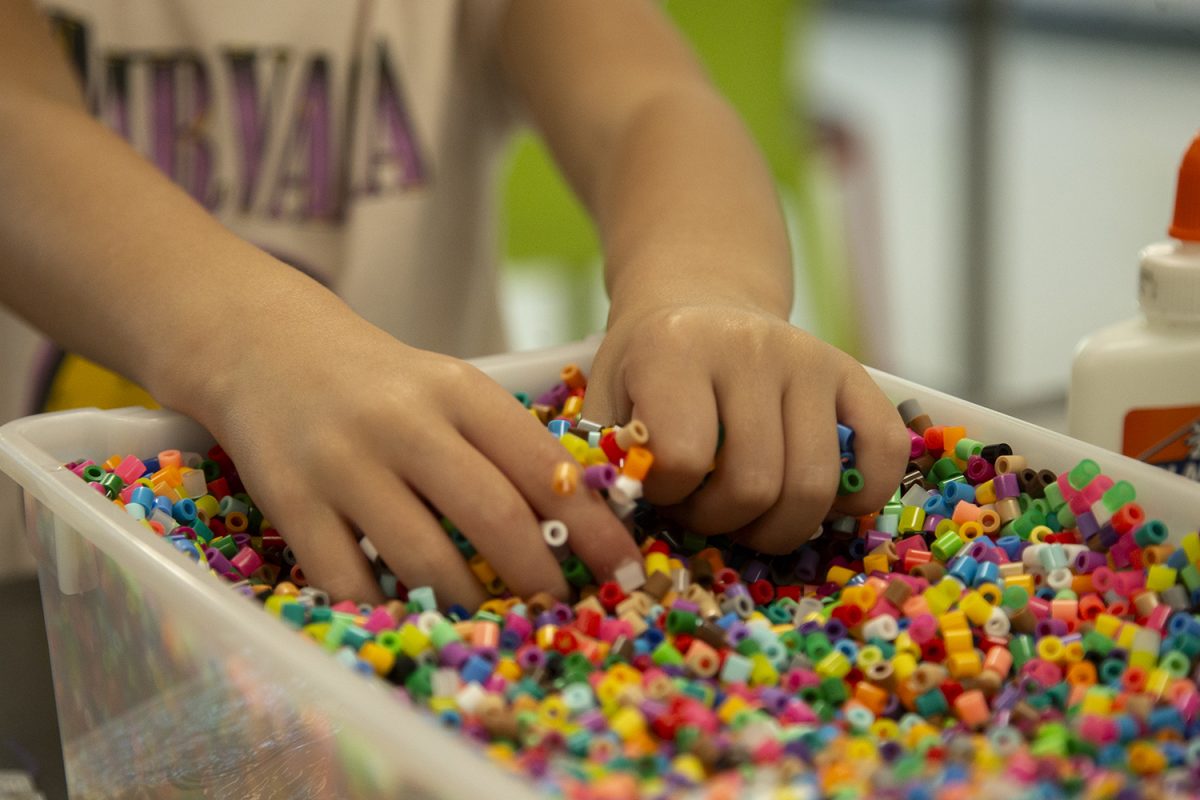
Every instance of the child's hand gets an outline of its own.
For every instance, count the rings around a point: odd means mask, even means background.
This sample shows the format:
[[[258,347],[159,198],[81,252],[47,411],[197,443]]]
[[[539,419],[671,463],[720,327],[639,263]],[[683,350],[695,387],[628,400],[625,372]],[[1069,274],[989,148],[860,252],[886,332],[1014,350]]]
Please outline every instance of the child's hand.
[[[641,419],[648,427],[655,461],[645,486],[645,497],[653,503],[673,505],[677,518],[701,534],[734,533],[747,545],[771,554],[791,551],[813,535],[831,507],[843,513],[860,514],[881,508],[899,484],[910,448],[902,421],[890,402],[852,358],[771,314],[743,305],[691,305],[661,307],[614,319],[594,362],[583,416],[604,423]],[[856,430],[856,463],[865,480],[865,488],[857,494],[838,497],[840,463],[836,423],[840,421]],[[710,479],[701,486],[714,462],[720,422],[725,434]]]
[[[308,579],[338,598],[378,601],[380,592],[352,530],[361,529],[404,585],[433,585],[441,604],[459,602],[473,609],[487,596],[425,500],[454,522],[516,595],[526,596],[541,589],[565,597],[566,585],[561,569],[540,535],[539,519],[564,520],[570,532],[569,545],[601,581],[622,561],[641,557],[631,537],[600,496],[581,486],[572,496],[558,497],[551,488],[554,465],[571,457],[544,427],[505,390],[465,362],[408,347],[353,315],[324,310],[328,317],[306,330],[266,328],[245,359],[231,362],[202,393],[217,399],[207,415],[197,413],[237,463],[246,487],[293,549]]]

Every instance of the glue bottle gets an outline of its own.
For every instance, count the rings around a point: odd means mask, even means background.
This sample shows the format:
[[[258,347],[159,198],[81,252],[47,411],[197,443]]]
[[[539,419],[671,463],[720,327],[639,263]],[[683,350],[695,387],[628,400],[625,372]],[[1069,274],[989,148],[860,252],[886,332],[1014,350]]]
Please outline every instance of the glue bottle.
[[[1167,232],[1172,239],[1148,246],[1141,252],[1138,291],[1141,315],[1100,330],[1079,343],[1073,362],[1068,407],[1068,420],[1070,435],[1200,481],[1200,134],[1192,141],[1179,169],[1174,218]]]

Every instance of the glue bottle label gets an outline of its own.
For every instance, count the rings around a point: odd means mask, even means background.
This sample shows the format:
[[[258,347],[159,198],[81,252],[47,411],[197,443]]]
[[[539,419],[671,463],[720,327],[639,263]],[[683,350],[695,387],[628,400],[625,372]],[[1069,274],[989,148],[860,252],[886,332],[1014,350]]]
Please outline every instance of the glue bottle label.
[[[1132,409],[1125,415],[1122,445],[1123,454],[1144,462],[1160,467],[1200,482],[1200,406],[1182,406],[1138,409]]]

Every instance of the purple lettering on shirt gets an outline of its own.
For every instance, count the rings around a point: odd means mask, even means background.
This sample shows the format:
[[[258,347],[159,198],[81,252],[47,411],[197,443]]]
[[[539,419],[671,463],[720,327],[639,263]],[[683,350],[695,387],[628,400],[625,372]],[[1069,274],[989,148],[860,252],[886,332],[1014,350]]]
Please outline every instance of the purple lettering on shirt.
[[[212,148],[207,129],[210,95],[208,73],[203,61],[195,54],[181,54],[168,57],[155,57],[150,62],[152,92],[149,99],[151,119],[151,155],[154,163],[199,202],[209,209],[215,208],[219,197],[212,187],[213,163]]]
[[[314,56],[310,61],[296,107],[295,118],[287,128],[287,136],[269,206],[271,217],[296,216],[306,219],[330,219],[337,215],[337,207],[333,173],[335,164],[331,134],[332,117],[328,64],[324,57]]]
[[[386,43],[379,41],[376,51],[376,95],[370,121],[371,129],[367,138],[368,155],[366,194],[377,195],[386,190],[405,189],[425,183],[425,170],[407,108],[401,82],[397,79]]]

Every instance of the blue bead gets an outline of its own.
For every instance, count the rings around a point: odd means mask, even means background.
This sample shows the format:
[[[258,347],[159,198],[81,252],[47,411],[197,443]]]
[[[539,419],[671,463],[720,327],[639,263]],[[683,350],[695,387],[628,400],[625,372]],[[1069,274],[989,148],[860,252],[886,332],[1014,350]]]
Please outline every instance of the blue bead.
[[[554,419],[549,422],[547,426],[551,433],[555,435],[557,438],[561,438],[566,435],[570,428],[570,424],[568,420]]]
[[[158,458],[154,457],[155,458],[144,459],[143,463],[145,467],[145,475],[147,476],[153,474],[161,469],[161,465]]]
[[[465,607],[460,604],[454,604],[448,608],[446,613],[448,617],[455,619],[457,621],[463,621],[468,619],[471,617],[471,613]]]
[[[652,649],[656,647],[664,641],[665,635],[663,631],[656,628],[647,628],[639,637],[639,641],[644,641]]]
[[[1005,552],[1011,562],[1019,559],[1022,548],[1023,541],[1017,536],[1004,536],[997,540],[997,545]]]
[[[1174,569],[1182,569],[1191,563],[1185,550],[1180,549],[1171,553],[1166,563],[1170,567]]]
[[[952,482],[946,484],[943,488],[942,493],[948,505],[952,509],[961,501],[965,501],[969,503],[974,503],[975,499],[975,488],[969,484],[964,482]]]
[[[175,503],[171,512],[174,519],[182,525],[188,525],[197,519],[197,511],[194,501],[188,498],[183,498]]]
[[[152,511],[155,506],[155,497],[154,493],[150,488],[139,485],[132,489],[130,496],[130,501],[142,506],[148,512]]]
[[[839,445],[839,450],[844,453],[847,452],[853,452],[854,446],[855,433],[853,429],[843,424],[837,423],[837,430]]]
[[[974,586],[978,587],[985,584],[1000,584],[1000,577],[999,566],[991,562],[985,562],[980,565],[975,577]]]
[[[952,509],[944,496],[940,494],[931,494],[922,505],[923,510],[929,515],[935,515],[947,517],[952,516]]]
[[[171,516],[173,510],[173,506],[170,500],[166,497],[156,496],[154,502],[154,507]]]
[[[966,585],[972,585],[978,569],[978,564],[977,560],[969,556],[960,556],[953,559],[949,570],[949,574],[957,579],[962,583]]]
[[[494,665],[489,661],[477,655],[473,655],[467,659],[460,671],[460,675],[464,681],[469,682],[484,683],[492,674],[494,670]]]

